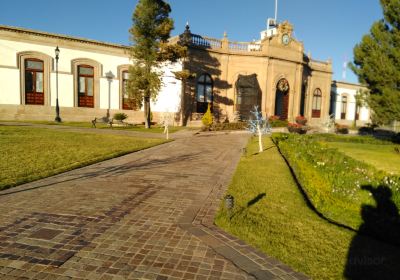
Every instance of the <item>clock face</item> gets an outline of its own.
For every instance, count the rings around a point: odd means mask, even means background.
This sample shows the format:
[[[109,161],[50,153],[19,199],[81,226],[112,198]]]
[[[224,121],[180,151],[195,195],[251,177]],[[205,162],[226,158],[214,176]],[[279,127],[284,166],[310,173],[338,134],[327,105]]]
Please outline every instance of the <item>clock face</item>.
[[[290,38],[288,34],[284,34],[282,37],[282,42],[284,45],[288,45],[290,41]]]

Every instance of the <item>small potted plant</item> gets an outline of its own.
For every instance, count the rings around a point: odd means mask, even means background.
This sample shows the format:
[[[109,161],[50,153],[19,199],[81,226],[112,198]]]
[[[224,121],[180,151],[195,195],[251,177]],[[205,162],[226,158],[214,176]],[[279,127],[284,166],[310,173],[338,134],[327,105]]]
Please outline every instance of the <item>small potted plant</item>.
[[[304,116],[300,116],[300,115],[295,118],[296,123],[302,125],[306,125],[308,120]]]
[[[303,134],[307,133],[307,127],[303,125],[296,123],[288,123],[288,125],[287,127],[289,132],[292,133]]]
[[[349,133],[349,129],[348,126],[339,124],[335,124],[335,132],[338,134],[347,134]]]

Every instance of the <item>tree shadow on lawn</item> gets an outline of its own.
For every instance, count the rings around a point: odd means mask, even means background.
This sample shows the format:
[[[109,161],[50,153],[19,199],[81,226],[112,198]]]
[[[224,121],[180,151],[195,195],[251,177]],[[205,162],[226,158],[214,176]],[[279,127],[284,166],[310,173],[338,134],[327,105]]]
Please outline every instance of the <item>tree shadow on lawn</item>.
[[[248,208],[255,204],[265,197],[266,195],[266,193],[262,193],[258,195],[247,203],[247,208]]]
[[[239,207],[241,208],[231,214],[230,219],[232,219],[236,216],[239,215],[245,211],[249,209],[249,208],[257,203],[265,197],[266,197],[266,193],[261,193],[249,201],[247,203],[246,207]]]
[[[107,164],[111,160],[115,159],[115,158],[103,160],[97,163],[93,163],[89,165],[80,167],[47,177],[30,182],[25,184],[30,184],[25,188],[12,190],[8,189],[0,190],[0,197],[42,188],[49,187],[53,187],[61,183],[70,182],[80,180],[89,180],[101,177],[105,177],[120,176],[136,170],[159,170],[159,168],[164,167],[172,163],[179,163],[184,162],[187,160],[195,159],[202,153],[186,153],[188,154],[177,155],[160,158],[143,157],[143,158],[130,161],[122,164],[116,165]],[[104,162],[106,161],[106,166],[98,165]],[[176,174],[175,176],[181,176],[185,177],[185,175]],[[18,186],[23,186],[25,183],[24,183]],[[50,182],[46,181],[50,178]]]
[[[276,148],[276,146],[274,145],[271,146],[264,149],[263,148],[263,152],[264,152],[273,148]],[[255,152],[257,153],[253,153],[252,156],[254,156],[260,154],[260,152]]]
[[[360,227],[356,235],[353,239],[348,252],[347,261],[344,273],[345,279],[399,279],[400,275],[400,221],[399,210],[391,199],[392,195],[392,191],[386,186],[380,186],[377,188],[368,185],[361,188],[370,192],[376,202],[376,206],[367,205],[363,205],[361,209],[361,214],[363,219],[363,223]]]

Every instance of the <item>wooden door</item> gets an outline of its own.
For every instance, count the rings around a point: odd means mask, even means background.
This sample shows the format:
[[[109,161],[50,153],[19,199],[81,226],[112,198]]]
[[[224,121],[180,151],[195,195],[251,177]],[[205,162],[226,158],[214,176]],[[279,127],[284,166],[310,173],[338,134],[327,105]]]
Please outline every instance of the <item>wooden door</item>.
[[[94,106],[94,68],[90,66],[79,66],[78,69],[79,76],[78,79],[78,106],[81,107],[88,107],[93,108]]]
[[[35,59],[26,59],[25,62],[25,104],[32,105],[44,105],[44,89],[43,85],[44,75],[44,66],[43,61]]]
[[[276,96],[275,111],[275,115],[280,117],[279,118],[282,120],[287,120],[288,116],[289,99],[289,95],[288,92],[285,93],[281,91],[277,91]]]

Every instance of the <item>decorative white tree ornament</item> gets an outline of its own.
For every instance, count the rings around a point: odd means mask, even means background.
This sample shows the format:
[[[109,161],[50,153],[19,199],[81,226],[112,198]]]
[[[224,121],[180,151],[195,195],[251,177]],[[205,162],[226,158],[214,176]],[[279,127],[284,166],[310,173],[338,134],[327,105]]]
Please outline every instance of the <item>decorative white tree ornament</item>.
[[[248,130],[255,134],[257,134],[259,139],[259,152],[263,152],[262,135],[271,134],[272,131],[268,118],[263,118],[262,113],[258,110],[258,106],[254,106],[254,111],[251,111],[252,116],[248,121]]]
[[[169,112],[164,112],[162,115],[161,122],[161,124],[164,128],[164,132],[162,133],[166,134],[166,138],[168,141],[169,137],[169,127],[173,122],[174,118],[174,114]]]

